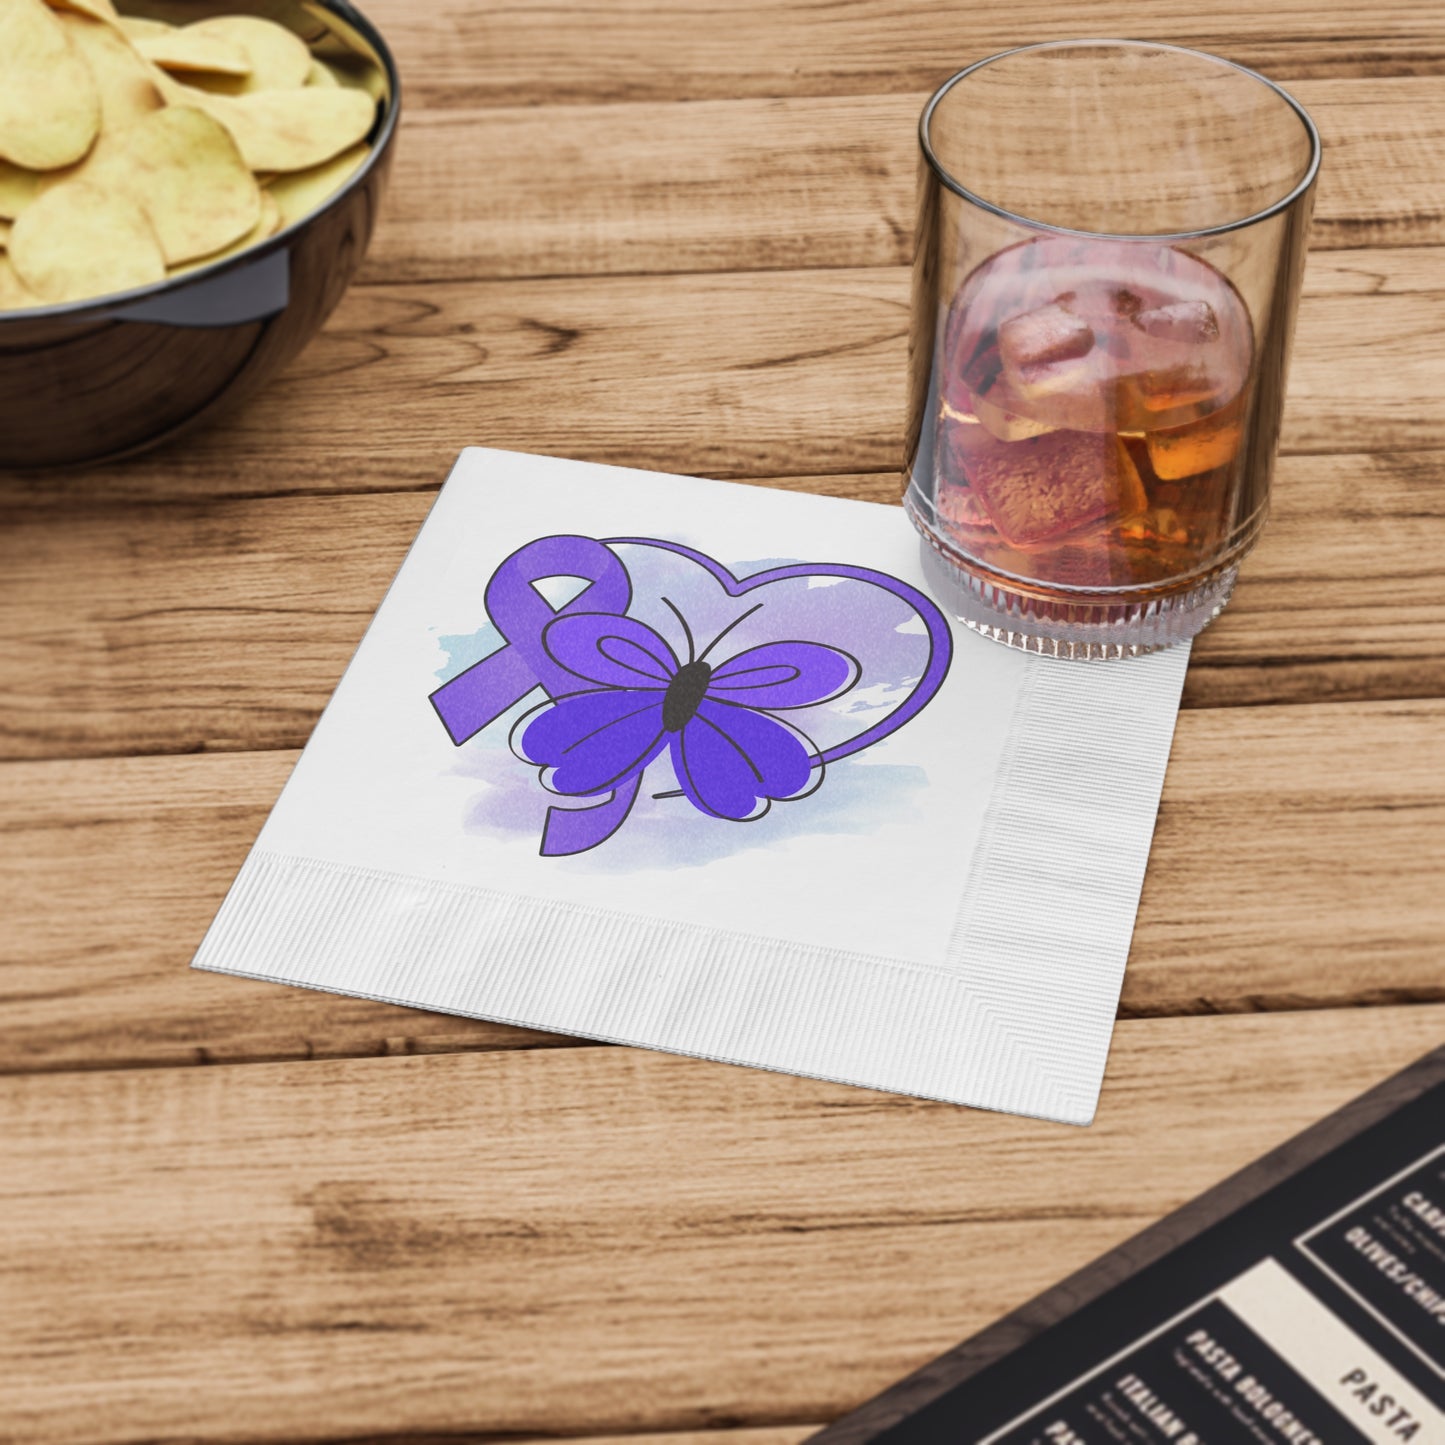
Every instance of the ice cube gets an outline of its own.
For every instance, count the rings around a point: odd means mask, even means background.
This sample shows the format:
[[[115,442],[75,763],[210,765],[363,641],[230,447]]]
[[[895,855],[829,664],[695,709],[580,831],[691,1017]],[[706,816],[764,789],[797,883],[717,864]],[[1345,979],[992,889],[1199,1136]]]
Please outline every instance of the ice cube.
[[[1000,327],[997,353],[1001,369],[993,388],[981,393],[997,407],[1037,425],[1035,435],[1049,429],[1107,431],[1113,428],[1117,360],[1110,354],[1109,343],[1115,324],[1097,316],[1093,324],[1072,313],[1079,296],[1069,291],[1046,306],[1013,318]],[[1005,440],[1024,434],[1012,422],[1005,427]]]
[[[1087,356],[1094,343],[1094,332],[1087,322],[1057,301],[1011,318],[998,327],[998,345],[1004,366],[1009,372],[1021,374],[1028,370]]]
[[[980,422],[999,440],[1015,440],[1053,430],[1053,423],[1030,418],[1004,376],[997,345],[992,345],[976,355],[959,383],[946,386],[942,404],[943,414]]]
[[[1201,364],[1179,363],[1171,366],[1162,366],[1136,372],[1130,379],[1137,391],[1139,401],[1146,412],[1155,415],[1220,402],[1222,389],[1220,382]],[[1152,425],[1160,425],[1157,418]]]
[[[966,544],[976,545],[998,537],[986,510],[976,493],[970,487],[943,480],[938,486],[935,504],[938,519],[945,529]]]
[[[1213,309],[1204,301],[1175,302],[1140,312],[1120,334],[1127,338],[1128,355],[1122,366],[1121,408],[1126,419],[1147,429],[1191,419],[1193,408],[1219,407],[1237,386],[1230,387],[1226,380],[1233,375],[1232,358],[1214,344],[1219,336]],[[1163,414],[1181,412],[1172,420]]]
[[[1036,420],[1008,408],[1009,392],[1005,386],[996,386],[988,396],[976,395],[972,397],[972,412],[979,422],[997,439],[1003,441],[1015,441],[1041,435],[1055,429],[1050,423]]]
[[[1026,440],[1005,443],[987,434],[972,436],[961,458],[968,481],[977,493],[1000,536],[1013,546],[1032,546],[1066,535],[1091,523],[1138,513],[1148,502],[1136,467],[1121,442],[1113,434],[1060,430]]]
[[[1103,347],[1095,346],[1086,356],[1026,367],[1019,373],[1006,368],[997,387],[988,393],[988,399],[1009,411],[1050,428],[1102,432],[1113,431],[1116,421],[1117,363]]]
[[[1238,406],[1230,406],[1184,426],[1151,432],[1146,437],[1150,463],[1156,475],[1163,481],[1179,480],[1228,465],[1237,452],[1242,430]]]
[[[1133,319],[1133,324],[1148,336],[1167,341],[1191,344],[1207,344],[1218,340],[1220,333],[1217,319],[1211,305],[1201,300],[1177,302],[1137,312]]]

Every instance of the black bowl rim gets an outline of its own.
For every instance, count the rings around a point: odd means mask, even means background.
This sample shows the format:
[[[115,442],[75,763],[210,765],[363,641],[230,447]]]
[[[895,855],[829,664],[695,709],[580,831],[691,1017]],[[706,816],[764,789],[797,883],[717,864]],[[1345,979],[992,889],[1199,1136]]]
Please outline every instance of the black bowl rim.
[[[162,295],[178,294],[187,287],[213,278],[278,251],[293,237],[350,195],[381,162],[394,137],[401,110],[401,80],[392,51],[377,27],[347,0],[309,0],[355,28],[375,50],[390,86],[390,98],[384,109],[379,132],[365,161],[325,202],[273,236],[234,255],[195,267],[187,273],[127,291],[39,307],[0,311],[0,329],[10,323],[31,323],[50,320],[105,321],[110,313],[134,302]]]

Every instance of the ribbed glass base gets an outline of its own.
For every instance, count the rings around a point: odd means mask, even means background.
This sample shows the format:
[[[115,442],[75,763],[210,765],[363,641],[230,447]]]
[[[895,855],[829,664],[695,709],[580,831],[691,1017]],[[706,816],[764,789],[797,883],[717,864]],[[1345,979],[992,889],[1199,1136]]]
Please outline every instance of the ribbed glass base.
[[[1191,639],[1218,616],[1230,599],[1238,574],[1238,564],[1223,566],[1175,592],[1157,593],[1135,600],[1115,594],[1103,597],[1080,591],[1065,599],[1037,597],[972,572],[944,551],[908,507],[909,512],[921,534],[923,568],[935,597],[970,629],[1012,648],[1072,660],[1108,660],[1138,655]]]

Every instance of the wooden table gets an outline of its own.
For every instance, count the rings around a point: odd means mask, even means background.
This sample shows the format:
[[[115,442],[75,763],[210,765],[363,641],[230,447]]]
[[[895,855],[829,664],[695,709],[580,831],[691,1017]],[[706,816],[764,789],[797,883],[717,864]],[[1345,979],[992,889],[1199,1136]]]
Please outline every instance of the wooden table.
[[[29,1442],[451,1441],[582,1434],[788,1445],[1445,1038],[1445,414],[1445,20],[1437,0],[1220,0],[1215,4],[942,3],[660,0],[545,6],[475,0],[372,4],[400,55],[409,95],[393,192],[362,281],[290,373],[228,421],[149,459],[56,479],[0,479],[0,998],[0,1439]],[[475,442],[883,500],[897,497],[918,108],[948,70],[1006,45],[1081,31],[1178,39],[1260,67],[1289,85],[1320,122],[1326,153],[1271,526],[1226,616],[1201,639],[1192,663],[1098,1122],[1083,1131],[187,971],[190,956],[460,446]]]

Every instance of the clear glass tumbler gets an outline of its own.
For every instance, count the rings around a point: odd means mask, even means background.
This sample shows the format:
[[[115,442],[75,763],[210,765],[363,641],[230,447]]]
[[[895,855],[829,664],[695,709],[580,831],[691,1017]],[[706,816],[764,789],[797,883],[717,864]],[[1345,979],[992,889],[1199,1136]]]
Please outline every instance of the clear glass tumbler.
[[[1265,519],[1320,148],[1314,123],[1287,93],[1254,72],[1200,52],[1145,42],[1081,39],[1030,46],[996,55],[956,74],[932,96],[921,118],[920,208],[913,285],[906,509],[922,535],[925,566],[937,595],[971,628],[1008,644],[1060,656],[1105,659],[1190,639],[1220,613]]]

